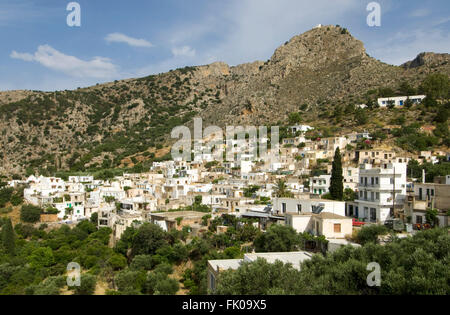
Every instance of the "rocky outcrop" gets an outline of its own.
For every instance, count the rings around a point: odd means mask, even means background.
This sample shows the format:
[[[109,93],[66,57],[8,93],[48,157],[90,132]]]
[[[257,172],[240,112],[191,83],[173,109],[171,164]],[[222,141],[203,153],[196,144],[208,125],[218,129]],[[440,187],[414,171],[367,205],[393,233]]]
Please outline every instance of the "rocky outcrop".
[[[289,113],[298,111],[301,105],[306,104],[309,111],[304,114],[314,121],[325,110],[333,110],[326,106],[340,102],[344,104],[360,102],[369,90],[385,87],[396,88],[404,80],[416,87],[428,74],[439,72],[450,75],[449,54],[422,53],[415,59],[399,67],[386,64],[367,55],[363,43],[353,37],[345,28],[330,25],[317,27],[303,34],[294,37],[276,50],[271,58],[265,62],[259,61],[231,67],[222,62],[196,67],[188,67],[149,77],[112,82],[85,89],[50,93],[26,91],[16,91],[0,92],[0,130],[2,146],[0,173],[21,173],[28,165],[59,164],[55,157],[60,158],[63,164],[78,153],[82,156],[91,154],[90,163],[102,164],[105,158],[114,159],[114,155],[128,151],[101,145],[109,138],[118,139],[127,138],[123,145],[134,143],[131,149],[145,150],[145,145],[163,141],[167,120],[173,119],[189,126],[185,119],[200,115],[205,121],[205,125],[261,125],[285,121]],[[36,111],[37,106],[43,110]]]

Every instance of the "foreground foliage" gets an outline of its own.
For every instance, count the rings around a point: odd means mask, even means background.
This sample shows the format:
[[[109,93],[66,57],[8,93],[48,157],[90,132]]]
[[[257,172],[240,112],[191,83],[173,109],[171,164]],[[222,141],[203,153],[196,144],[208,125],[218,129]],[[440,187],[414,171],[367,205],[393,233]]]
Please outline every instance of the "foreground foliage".
[[[284,294],[303,295],[315,294],[336,295],[347,294],[358,295],[362,294],[369,295],[381,294],[386,295],[409,295],[432,294],[446,295],[450,293],[450,237],[447,229],[434,229],[418,233],[412,237],[401,240],[396,239],[384,246],[369,242],[361,248],[345,247],[326,257],[317,254],[310,260],[303,263],[300,271],[282,263],[270,264],[263,260],[252,263],[245,263],[236,271],[226,271],[221,274],[218,281],[217,294],[226,295],[261,295]],[[371,271],[366,271],[367,265],[372,262],[378,262],[381,267],[381,287],[368,287],[366,280]]]

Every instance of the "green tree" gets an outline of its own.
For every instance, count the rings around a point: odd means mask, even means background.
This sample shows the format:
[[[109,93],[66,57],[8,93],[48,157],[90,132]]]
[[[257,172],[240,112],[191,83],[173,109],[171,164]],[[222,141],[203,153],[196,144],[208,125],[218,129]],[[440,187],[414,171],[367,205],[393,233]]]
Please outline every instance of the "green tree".
[[[127,266],[127,262],[126,258],[123,255],[115,253],[108,259],[108,265],[110,265],[113,270],[119,270],[123,269]]]
[[[146,272],[141,270],[135,271],[129,269],[125,269],[116,274],[114,282],[117,287],[119,291],[125,292],[130,289],[137,289],[140,293],[144,289],[146,281]]]
[[[64,278],[65,277],[59,276],[55,277],[50,277],[45,280],[39,284],[37,285],[33,285],[27,288],[27,294],[30,295],[60,295],[60,291],[66,282]]]
[[[215,294],[222,295],[272,295],[277,294],[286,295],[291,294],[295,295],[301,293],[302,284],[299,272],[290,265],[278,261],[273,264],[268,263],[265,259],[259,259],[253,263],[244,262],[238,270],[231,270],[222,272],[219,276],[217,283],[217,288]]]
[[[402,97],[403,96],[409,96],[416,95],[417,91],[414,87],[413,87],[406,81],[402,81],[400,85],[399,86],[398,90]]]
[[[2,227],[2,242],[4,247],[9,255],[14,255],[15,253],[15,237],[14,230],[12,226],[11,218],[7,218],[6,222]]]
[[[16,193],[11,196],[11,200],[10,200],[12,205],[15,206],[17,206],[23,203],[23,198],[20,194]]]
[[[92,214],[90,218],[90,223],[91,221],[94,225],[95,223],[95,226],[98,226],[98,214],[99,213],[96,212],[92,213]]]
[[[152,256],[148,255],[138,255],[134,257],[130,265],[130,269],[133,270],[151,270],[153,266],[152,260]]]
[[[179,288],[179,282],[174,279],[169,278],[166,272],[157,271],[153,271],[148,274],[146,283],[145,287],[147,292],[154,295],[174,295],[178,292]]]
[[[157,250],[167,244],[167,233],[163,231],[161,227],[157,225],[153,224],[143,224],[137,231],[132,241],[132,255],[151,255],[155,254]]]
[[[434,227],[435,226],[439,224],[439,220],[438,217],[439,211],[436,209],[427,209],[425,216],[426,218],[426,222],[432,226]]]
[[[20,217],[23,222],[30,223],[35,223],[39,221],[40,219],[41,212],[41,208],[31,205],[23,205],[21,208]]]
[[[285,181],[280,179],[277,183],[276,190],[276,192],[275,193],[277,197],[282,198],[292,198],[293,196],[292,192],[290,192],[287,188],[286,183]]]
[[[422,169],[419,162],[417,160],[413,159],[411,159],[408,163],[407,171],[407,175],[412,177],[413,178],[422,178]]]
[[[71,287],[71,289],[75,291],[75,295],[92,295],[95,291],[97,281],[96,277],[90,274],[82,274],[80,280],[80,286]]]
[[[353,201],[357,199],[358,199],[358,194],[350,188],[348,188],[344,190],[344,201]]]
[[[52,249],[49,247],[40,247],[36,249],[35,249],[28,258],[28,260],[32,268],[38,269],[52,266],[55,262],[55,261]]]
[[[354,117],[356,121],[359,125],[366,125],[369,120],[368,116],[365,110],[361,108],[357,108],[355,112]]]
[[[343,200],[344,198],[343,179],[343,173],[341,156],[339,148],[336,148],[334,159],[332,165],[331,179],[329,191],[331,195],[331,197],[335,200]]]
[[[153,294],[158,295],[174,295],[178,292],[179,288],[179,283],[177,280],[170,278],[166,277],[168,278],[158,281],[155,287],[154,286],[155,293]]]
[[[448,75],[440,73],[431,74],[425,78],[420,87],[421,92],[422,92],[432,99],[448,99],[450,94],[450,84]]]
[[[266,233],[263,233],[257,236],[254,242],[256,252],[287,252],[295,250],[299,244],[299,236],[292,227],[274,224],[268,229]]]
[[[296,112],[294,113],[290,113],[288,118],[291,125],[294,125],[302,122],[302,118],[300,113]]]
[[[448,246],[450,239],[447,228],[419,232],[413,236],[403,239],[394,239],[383,246],[370,242],[359,248],[348,246],[342,247],[336,251],[325,256],[313,255],[311,259],[302,262],[300,272],[288,265],[284,265],[280,262],[271,265],[262,259],[252,263],[245,262],[236,270],[229,270],[221,273],[218,278],[216,294],[233,295],[248,295],[283,294],[306,295],[406,295],[446,295],[450,289],[448,278]],[[382,278],[381,287],[368,287],[367,282],[368,273],[367,267],[370,262],[379,262],[382,272]]]
[[[356,238],[357,238],[358,243],[362,244],[363,245],[369,243],[378,243],[378,236],[382,235],[386,235],[388,233],[388,229],[383,225],[370,225],[368,226],[364,226],[358,233]]]

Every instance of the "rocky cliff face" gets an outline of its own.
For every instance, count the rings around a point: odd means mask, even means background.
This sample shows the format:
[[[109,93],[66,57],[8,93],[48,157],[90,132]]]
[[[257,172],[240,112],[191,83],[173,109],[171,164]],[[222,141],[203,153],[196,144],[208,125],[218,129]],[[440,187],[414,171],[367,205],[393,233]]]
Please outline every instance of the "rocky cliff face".
[[[326,107],[341,102],[362,103],[368,90],[384,87],[396,88],[402,80],[417,86],[428,74],[438,72],[450,74],[450,54],[424,53],[400,67],[385,64],[368,56],[362,42],[352,37],[347,30],[336,26],[323,26],[294,37],[276,50],[271,58],[265,62],[259,61],[232,67],[220,62],[200,67],[189,67],[150,77],[126,80],[73,91],[49,93],[25,91],[0,92],[0,128],[2,145],[0,173],[22,173],[26,167],[38,168],[75,167],[81,169],[85,166],[123,166],[123,160],[133,155],[156,151],[159,143],[163,144],[173,127],[182,124],[188,124],[194,116],[202,116],[206,124],[261,125],[284,121],[290,112],[297,112],[302,104],[306,104],[308,109],[305,115],[314,121]]]
[[[406,69],[412,69],[421,67],[425,66],[431,68],[443,67],[448,66],[449,58],[449,54],[438,54],[426,52],[419,54],[414,60],[407,62],[401,66]]]

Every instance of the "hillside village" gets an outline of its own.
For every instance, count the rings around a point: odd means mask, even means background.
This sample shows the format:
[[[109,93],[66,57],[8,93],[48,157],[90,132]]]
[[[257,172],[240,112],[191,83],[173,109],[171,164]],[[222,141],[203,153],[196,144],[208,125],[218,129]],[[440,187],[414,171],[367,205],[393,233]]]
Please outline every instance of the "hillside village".
[[[2,147],[0,162],[0,294],[55,295],[140,295],[178,295],[399,294],[448,294],[449,289],[450,139],[448,121],[450,110],[450,54],[422,53],[414,60],[399,66],[388,65],[369,56],[362,43],[339,25],[320,26],[294,37],[278,48],[270,59],[231,67],[221,62],[203,66],[183,68],[142,78],[122,80],[70,91],[0,91],[0,124]],[[217,142],[210,134],[203,136],[203,130],[212,125],[221,127],[259,125],[255,138],[251,126]],[[187,134],[194,128],[194,140],[174,154],[174,129],[181,126]],[[381,264],[383,285],[371,287],[366,283],[367,267],[372,261]],[[80,267],[82,286],[72,286],[66,282],[71,263]],[[195,138],[196,119],[202,119],[201,138]]]
[[[317,252],[333,252],[345,245],[359,247],[354,236],[364,226],[385,225],[397,232],[402,238],[433,227],[448,227],[448,216],[450,209],[450,174],[430,178],[424,169],[419,172],[412,168],[413,163],[437,165],[450,162],[450,151],[425,151],[415,155],[408,152],[378,147],[369,132],[355,132],[329,138],[308,139],[305,135],[315,131],[312,126],[297,124],[287,128],[288,137],[283,138],[279,148],[280,159],[276,161],[258,159],[249,152],[247,139],[231,141],[241,155],[241,160],[217,162],[211,154],[202,153],[192,162],[177,159],[153,163],[149,171],[141,173],[124,173],[111,179],[97,179],[88,174],[63,178],[32,175],[23,180],[17,179],[9,181],[7,185],[13,188],[23,187],[24,203],[37,207],[41,213],[35,219],[36,227],[43,224],[51,230],[66,225],[73,226],[87,220],[95,223],[98,228],[109,228],[112,232],[108,241],[110,247],[115,247],[127,233],[127,229],[137,229],[145,223],[155,224],[168,233],[174,230],[186,233],[191,240],[211,231],[216,235],[225,234],[230,227],[215,223],[218,219],[232,217],[249,222],[263,234],[275,225],[290,227],[298,233],[315,237],[324,240],[326,245],[316,243],[302,251],[271,253],[246,252],[243,259],[209,260],[208,265],[208,291],[214,293],[220,272],[230,269],[238,269],[243,261],[250,262],[262,258],[273,263],[278,260],[300,269],[299,262],[310,259]],[[345,197],[337,201],[330,192],[334,161],[338,158],[342,166],[342,185]],[[394,102],[393,106],[403,106],[406,98],[379,99],[380,108]],[[357,148],[357,143],[371,144],[370,148]],[[412,101],[419,104],[426,96],[418,96]],[[200,150],[204,151],[208,142],[204,138]]]

